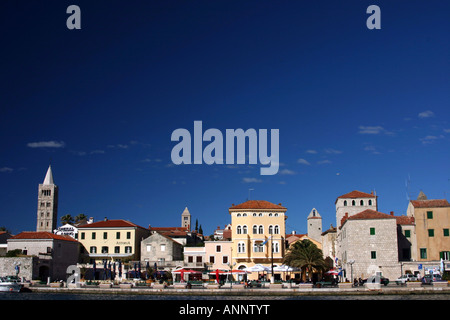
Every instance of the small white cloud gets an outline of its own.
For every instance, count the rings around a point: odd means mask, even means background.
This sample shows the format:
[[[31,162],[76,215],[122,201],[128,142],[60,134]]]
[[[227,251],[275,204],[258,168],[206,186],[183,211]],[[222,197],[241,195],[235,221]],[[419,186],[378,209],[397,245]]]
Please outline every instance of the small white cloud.
[[[253,178],[243,178],[243,182],[248,183],[261,183],[262,181],[261,179]]]
[[[103,150],[94,150],[89,153],[91,154],[103,154],[106,152]]]
[[[422,112],[418,114],[418,117],[421,118],[427,118],[432,117],[434,116],[434,112],[430,111],[432,110],[428,110],[423,112]]]
[[[420,140],[424,145],[426,144],[430,144],[437,140],[441,138],[443,138],[443,136],[442,135],[438,137],[438,136],[429,135],[425,137],[420,139]]]
[[[13,169],[8,167],[2,167],[1,169],[0,167],[0,172],[6,172],[8,173],[13,171]]]
[[[307,150],[306,153],[311,154],[316,154],[319,153],[315,150]]]
[[[450,129],[444,129],[443,131],[446,133],[450,133]]]
[[[376,135],[379,134],[383,134],[392,135],[393,133],[385,129],[384,127],[380,126],[359,126],[359,134],[372,134]]]
[[[326,148],[328,149],[325,149],[325,152],[329,154],[341,154],[342,152],[342,151],[330,148]]]
[[[293,171],[288,169],[284,169],[280,171],[280,174],[285,175],[294,175],[297,173]]]
[[[41,141],[39,142],[32,142],[27,144],[28,147],[33,148],[63,148],[65,147],[65,143],[62,141]]]
[[[322,160],[317,162],[319,164],[328,164],[333,163],[329,160]]]
[[[306,160],[302,158],[299,158],[297,162],[301,164],[308,165],[310,165],[310,163]]]
[[[366,146],[365,148],[364,146],[364,151],[367,151],[373,154],[380,154],[380,152],[373,146]]]

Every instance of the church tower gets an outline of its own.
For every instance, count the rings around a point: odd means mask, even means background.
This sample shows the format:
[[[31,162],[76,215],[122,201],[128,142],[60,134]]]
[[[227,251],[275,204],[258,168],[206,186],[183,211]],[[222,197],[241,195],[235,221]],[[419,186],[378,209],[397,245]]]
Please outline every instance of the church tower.
[[[322,218],[315,208],[313,208],[309,215],[307,219],[307,225],[308,223],[307,230],[307,236],[321,243],[322,227]]]
[[[189,212],[187,207],[186,207],[183,212],[181,216],[182,221],[181,222],[181,227],[184,227],[188,229],[188,231],[190,231],[191,223],[191,216],[190,212]]]
[[[36,231],[45,231],[53,233],[53,232],[57,227],[57,219],[58,197],[58,187],[54,184],[51,166],[49,166],[46,175],[42,184],[39,184],[38,193],[37,223],[37,227]]]

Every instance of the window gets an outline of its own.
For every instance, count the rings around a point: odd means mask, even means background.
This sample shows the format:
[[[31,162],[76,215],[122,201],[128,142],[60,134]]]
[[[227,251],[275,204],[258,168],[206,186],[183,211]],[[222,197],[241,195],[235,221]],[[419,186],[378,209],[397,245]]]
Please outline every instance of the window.
[[[258,233],[257,229],[258,229],[257,225],[254,225],[253,228],[253,234],[257,234]]]
[[[428,236],[430,237],[434,237],[434,229],[428,229]]]
[[[370,206],[372,205],[372,200],[368,200],[369,207]]]
[[[274,228],[274,234],[279,234],[280,232],[279,227],[277,224]]]
[[[376,259],[376,251],[371,251],[371,259]]]
[[[240,225],[238,226],[237,227],[237,234],[242,234],[242,229]]]
[[[202,263],[202,256],[196,256],[196,262],[198,263]]]
[[[237,217],[241,217],[241,214],[239,213],[238,212]]]
[[[188,263],[193,263],[193,256],[188,256]]]
[[[96,232],[92,232],[92,240],[95,240],[96,238]]]
[[[97,253],[97,248],[95,246],[91,246],[90,249],[90,253],[94,254]]]
[[[81,232],[81,240],[84,240],[85,238],[85,232]]]
[[[243,234],[247,234],[247,227],[245,224],[242,228],[242,230]]]
[[[427,219],[433,219],[433,211],[427,211]]]
[[[108,247],[107,246],[103,246],[101,250],[101,254],[102,252],[103,254],[108,253]]]
[[[130,246],[126,246],[125,249],[125,253],[132,253],[132,247]]]
[[[114,253],[118,254],[119,252],[120,254],[120,247],[119,246],[115,246],[114,251]]]
[[[243,242],[239,242],[238,245],[238,253],[245,253],[245,243]]]
[[[262,245],[262,242],[256,242],[255,240],[253,247],[253,252],[257,253],[258,252],[264,252],[264,245]]]
[[[360,205],[363,206],[364,205],[364,201],[362,200],[360,200]]]
[[[131,232],[127,232],[127,239],[131,239]]]
[[[120,239],[120,232],[116,232],[116,239]]]
[[[160,249],[160,251],[164,252],[166,249],[166,245],[165,244],[161,244]]]
[[[221,245],[216,245],[216,252],[219,252],[217,253],[221,252]]]
[[[450,235],[449,233],[449,229],[443,229],[443,234],[446,238],[447,237]]]
[[[210,256],[209,258],[209,262],[213,264],[215,263],[215,256]]]
[[[253,217],[256,217],[258,215],[255,213],[253,213]]]
[[[347,200],[344,200],[344,206],[347,206]]]
[[[152,246],[148,244],[147,243],[146,248],[147,252],[151,252],[151,250]]]
[[[274,226],[270,225],[268,230],[269,232],[269,234],[273,234],[273,227]]]
[[[264,233],[264,229],[263,225],[260,225],[258,229],[259,233],[259,234],[263,234]]]
[[[425,248],[421,248],[420,251],[420,258],[423,259],[427,259],[427,249]]]
[[[223,256],[222,259],[222,263],[224,264],[228,264],[228,256]]]
[[[410,238],[411,234],[411,231],[409,230],[405,230],[405,236],[406,238]]]
[[[370,235],[375,235],[375,228],[371,227],[370,230]]]
[[[440,259],[446,260],[446,261],[450,260],[450,252],[448,251],[442,251],[444,252],[440,252]]]
[[[278,253],[280,252],[279,250],[280,246],[279,248],[279,244],[278,242],[274,242],[273,245],[273,251],[274,253]]]
[[[356,204],[355,200],[352,200],[352,206],[355,206]]]
[[[103,235],[103,239],[107,239],[107,232],[104,232]]]

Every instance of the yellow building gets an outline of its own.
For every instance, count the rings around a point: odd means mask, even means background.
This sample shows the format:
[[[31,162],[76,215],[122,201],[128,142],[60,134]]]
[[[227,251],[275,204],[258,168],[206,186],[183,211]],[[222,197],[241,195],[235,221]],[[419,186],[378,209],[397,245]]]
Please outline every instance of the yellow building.
[[[430,200],[421,192],[417,200],[411,200],[408,206],[407,215],[414,218],[415,226],[415,234],[411,234],[407,229],[404,236],[412,240],[412,248],[411,256],[414,261],[440,261],[441,258],[445,261],[450,261],[450,203],[445,199],[440,199]]]
[[[139,260],[141,240],[148,237],[150,233],[148,229],[144,228],[125,220],[106,220],[80,226],[78,230],[79,236],[79,241],[83,247],[84,254],[87,258],[89,263],[97,263],[114,260],[114,261],[135,260]]]
[[[233,269],[242,269],[252,267],[258,264],[271,268],[273,263],[274,266],[281,266],[283,260],[285,248],[285,224],[287,208],[278,203],[278,205],[262,200],[250,200],[237,205],[233,205],[229,208],[232,224],[232,261]],[[248,278],[253,279],[257,278],[257,273],[251,273]],[[270,249],[273,248],[273,255]]]

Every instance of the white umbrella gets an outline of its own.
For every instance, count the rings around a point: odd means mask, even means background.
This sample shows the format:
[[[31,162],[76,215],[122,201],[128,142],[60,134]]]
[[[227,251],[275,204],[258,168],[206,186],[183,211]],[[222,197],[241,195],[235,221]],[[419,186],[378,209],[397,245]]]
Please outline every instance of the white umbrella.
[[[267,271],[267,272],[271,270],[271,268],[264,266],[260,264],[259,264],[254,265],[254,266],[243,269],[243,270],[251,272],[262,272]]]

